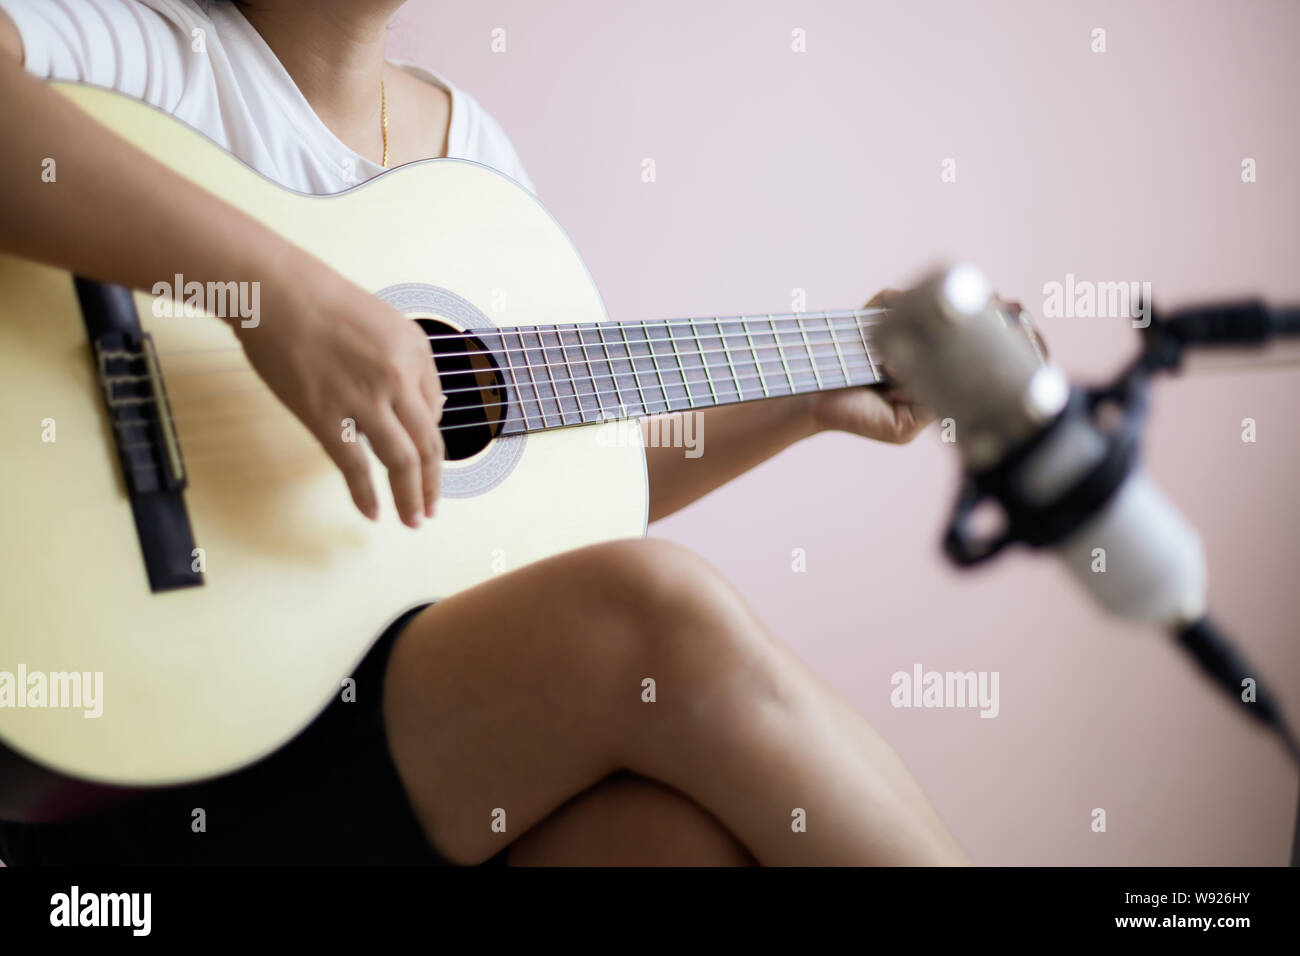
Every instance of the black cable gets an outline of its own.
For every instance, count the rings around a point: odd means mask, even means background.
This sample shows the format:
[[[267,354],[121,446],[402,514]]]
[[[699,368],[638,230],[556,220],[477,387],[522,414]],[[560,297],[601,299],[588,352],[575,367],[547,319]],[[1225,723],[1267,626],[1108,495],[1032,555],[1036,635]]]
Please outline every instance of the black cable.
[[[1177,633],[1177,640],[1192,656],[1207,675],[1245,709],[1248,714],[1277,732],[1296,765],[1300,769],[1300,738],[1286,720],[1276,699],[1253,675],[1258,673],[1232,645],[1206,616]],[[1300,806],[1298,806],[1295,833],[1293,839],[1291,866],[1300,866]],[[1246,680],[1254,681],[1253,700],[1247,700],[1242,691]]]

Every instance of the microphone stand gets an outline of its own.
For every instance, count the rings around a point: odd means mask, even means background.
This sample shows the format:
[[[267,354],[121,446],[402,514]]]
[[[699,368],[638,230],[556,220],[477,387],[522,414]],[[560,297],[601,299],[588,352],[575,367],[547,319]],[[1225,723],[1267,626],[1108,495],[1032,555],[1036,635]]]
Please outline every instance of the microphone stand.
[[[1141,355],[1111,385],[1097,389],[1073,388],[1065,410],[1040,433],[987,470],[966,474],[943,545],[952,562],[964,568],[981,562],[1015,541],[1041,548],[1059,543],[1091,518],[1125,482],[1136,464],[1141,429],[1148,403],[1150,381],[1157,372],[1176,373],[1188,348],[1261,346],[1280,336],[1300,336],[1300,308],[1273,308],[1258,302],[1239,302],[1183,309],[1163,319],[1152,312],[1144,332],[1145,344]],[[1206,616],[1173,627],[1175,639],[1209,678],[1279,736],[1294,761],[1300,767],[1300,739],[1286,721],[1275,698],[1251,675],[1257,673]],[[1106,440],[1106,452],[1092,468],[1059,498],[1046,506],[1026,499],[1017,480],[1021,466],[1064,421],[1086,418]],[[972,532],[971,518],[976,506],[989,497],[999,502],[1007,515],[1006,527],[998,537],[981,540]],[[1300,808],[1298,804],[1290,865],[1300,867]],[[1254,682],[1254,698],[1242,692],[1248,680]],[[1108,419],[1098,415],[1105,408],[1112,413]]]

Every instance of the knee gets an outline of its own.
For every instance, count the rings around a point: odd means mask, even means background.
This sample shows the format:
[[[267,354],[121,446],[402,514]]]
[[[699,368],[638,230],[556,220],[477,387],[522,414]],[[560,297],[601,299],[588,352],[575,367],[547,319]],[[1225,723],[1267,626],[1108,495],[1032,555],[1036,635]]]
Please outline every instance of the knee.
[[[772,683],[766,674],[777,665],[772,644],[760,622],[733,587],[708,562],[681,545],[654,539],[613,542],[588,549],[581,555],[584,567],[580,576],[594,583],[593,613],[611,624],[608,630],[625,635],[623,648],[635,661],[687,676],[693,684],[726,675],[756,677],[759,685]]]
[[[594,585],[587,590],[590,604],[597,613],[615,616],[658,635],[680,627],[707,623],[724,626],[743,613],[743,603],[722,576],[706,561],[685,547],[663,540],[646,539],[610,542],[574,554],[581,565],[576,576]]]

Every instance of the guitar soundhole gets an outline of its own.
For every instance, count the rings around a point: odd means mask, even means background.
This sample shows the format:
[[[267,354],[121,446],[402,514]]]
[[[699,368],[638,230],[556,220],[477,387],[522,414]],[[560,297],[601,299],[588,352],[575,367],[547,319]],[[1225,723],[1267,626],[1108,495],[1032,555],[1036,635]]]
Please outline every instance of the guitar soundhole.
[[[506,416],[506,395],[503,378],[494,355],[480,339],[435,320],[417,319],[418,324],[427,332],[446,402],[440,425],[445,445],[445,459],[454,461],[467,459],[483,450],[499,432]]]

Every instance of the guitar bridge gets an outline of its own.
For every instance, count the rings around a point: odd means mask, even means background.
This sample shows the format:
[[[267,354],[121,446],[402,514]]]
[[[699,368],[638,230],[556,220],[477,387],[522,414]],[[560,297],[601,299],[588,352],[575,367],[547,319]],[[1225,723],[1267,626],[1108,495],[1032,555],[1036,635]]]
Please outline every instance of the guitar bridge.
[[[185,488],[186,482],[183,461],[152,338],[146,333],[135,335],[118,332],[102,334],[93,344],[100,378],[126,481],[132,492],[140,494]]]
[[[187,478],[177,433],[164,386],[162,371],[151,337],[141,329],[130,289],[77,278],[75,284],[136,526],[143,561],[151,590],[157,592],[203,584],[203,574],[195,561],[196,549],[184,497]]]

